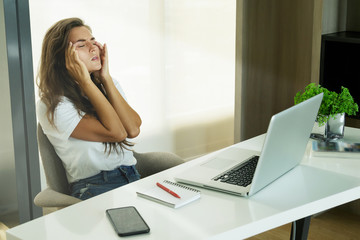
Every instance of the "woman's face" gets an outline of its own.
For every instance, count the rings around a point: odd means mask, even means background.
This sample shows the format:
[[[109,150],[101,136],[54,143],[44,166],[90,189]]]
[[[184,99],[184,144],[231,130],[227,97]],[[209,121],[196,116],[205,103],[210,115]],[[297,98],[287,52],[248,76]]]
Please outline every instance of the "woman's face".
[[[98,45],[97,47],[95,39],[92,35],[89,29],[83,26],[79,27],[76,27],[71,30],[69,36],[69,40],[72,42],[76,49],[78,53],[79,58],[83,61],[87,68],[90,74],[91,72],[97,71],[101,69],[100,51]]]

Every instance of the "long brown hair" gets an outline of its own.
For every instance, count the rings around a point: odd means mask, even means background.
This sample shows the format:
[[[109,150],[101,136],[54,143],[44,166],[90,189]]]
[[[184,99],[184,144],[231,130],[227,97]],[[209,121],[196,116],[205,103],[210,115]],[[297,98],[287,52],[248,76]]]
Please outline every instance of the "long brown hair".
[[[82,112],[97,117],[97,114],[94,108],[88,99],[81,94],[81,89],[68,72],[65,63],[65,53],[68,47],[70,31],[76,27],[86,27],[91,31],[90,27],[84,24],[82,20],[78,18],[70,18],[61,20],[56,23],[47,31],[42,44],[42,50],[39,73],[37,80],[37,84],[39,88],[39,94],[40,98],[47,107],[47,117],[50,123],[54,126],[54,111],[64,95],[73,103],[79,114]],[[116,151],[118,146],[122,149],[134,145],[125,140],[123,142],[113,143],[105,143],[105,151],[111,152],[114,148]],[[93,81],[102,93],[106,96],[101,85],[101,82],[91,75]]]

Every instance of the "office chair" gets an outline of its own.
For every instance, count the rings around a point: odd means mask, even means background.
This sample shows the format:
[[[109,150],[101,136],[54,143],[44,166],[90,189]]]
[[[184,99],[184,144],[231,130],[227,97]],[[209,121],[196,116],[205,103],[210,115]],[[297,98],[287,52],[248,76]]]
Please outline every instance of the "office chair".
[[[52,145],[44,133],[40,124],[37,125],[37,136],[39,149],[48,187],[36,195],[34,199],[35,205],[43,208],[44,213],[48,213],[71,205],[82,201],[80,199],[70,196],[66,174],[61,160],[57,155]],[[137,161],[137,168],[142,178],[149,176],[156,173],[178,165],[184,162],[184,160],[174,154],[165,152],[158,152],[140,153],[134,152],[134,156]]]

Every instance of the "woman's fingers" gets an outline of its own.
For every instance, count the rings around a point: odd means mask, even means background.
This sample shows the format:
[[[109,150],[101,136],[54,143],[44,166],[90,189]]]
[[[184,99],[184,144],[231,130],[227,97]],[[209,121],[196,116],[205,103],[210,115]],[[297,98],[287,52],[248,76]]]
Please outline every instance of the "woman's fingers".
[[[66,67],[69,73],[74,79],[74,80],[78,82],[81,81],[86,81],[89,76],[90,76],[85,65],[80,59],[77,51],[76,50],[76,46],[74,46],[70,41],[66,54],[65,58],[66,63]]]
[[[66,57],[66,61],[67,69],[70,70],[69,68],[73,68],[75,64],[77,59],[76,56],[75,46],[73,46],[72,42],[70,42],[68,47]]]
[[[102,44],[96,41],[95,44],[99,49],[100,51],[100,56],[102,60],[106,60],[105,59],[107,56],[107,49],[106,44],[102,45]]]
[[[101,52],[103,49],[103,48],[102,44],[96,41],[95,40],[95,44],[100,50]]]
[[[72,44],[70,41],[69,44],[65,54],[65,60],[67,70],[69,68],[70,60],[70,51]]]
[[[106,79],[110,79],[109,69],[108,64],[108,54],[107,45],[104,43],[103,45],[96,41],[95,44],[99,49],[100,51],[100,56],[102,67],[99,71],[95,72],[96,76],[98,77],[103,81]]]

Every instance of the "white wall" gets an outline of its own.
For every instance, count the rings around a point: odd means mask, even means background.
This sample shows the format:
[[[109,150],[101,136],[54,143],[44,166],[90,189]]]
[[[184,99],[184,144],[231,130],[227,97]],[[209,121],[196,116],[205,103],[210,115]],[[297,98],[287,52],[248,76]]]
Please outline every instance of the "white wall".
[[[0,76],[0,110],[1,114],[0,123],[0,216],[17,210],[17,200],[15,168],[15,164],[12,129],[11,108],[10,95],[7,58],[6,41],[4,18],[3,0],[0,0]]]
[[[234,86],[235,72],[235,22],[236,0],[118,0],[76,0],[51,1],[47,0],[30,0],[30,10],[33,52],[34,72],[36,74],[40,56],[42,39],[47,29],[58,20],[69,17],[80,17],[91,27],[97,40],[108,44],[111,75],[120,82],[126,93],[130,104],[142,117],[143,123],[140,136],[136,140],[136,151],[167,151],[174,152],[185,158],[189,158],[215,150],[233,143]]]

